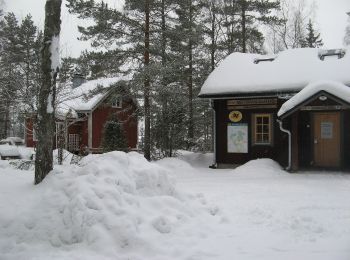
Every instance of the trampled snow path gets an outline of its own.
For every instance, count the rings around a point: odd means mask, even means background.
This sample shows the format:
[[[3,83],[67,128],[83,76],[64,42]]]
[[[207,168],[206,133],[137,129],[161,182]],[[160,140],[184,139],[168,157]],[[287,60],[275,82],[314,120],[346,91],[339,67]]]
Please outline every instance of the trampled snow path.
[[[162,260],[256,260],[311,260],[350,260],[350,174],[332,173],[311,173],[289,174],[283,171],[273,161],[264,159],[254,161],[234,170],[213,170],[206,168],[210,163],[211,156],[183,152],[179,159],[166,159],[150,164],[137,154],[111,154],[100,157],[88,157],[81,167],[75,166],[58,167],[42,186],[32,186],[33,172],[12,170],[6,162],[0,162],[0,260],[29,259],[43,259]],[[177,185],[173,191],[172,177],[176,177]],[[169,179],[163,174],[167,172],[172,175]]]
[[[350,174],[322,172],[303,172],[296,174],[290,174],[280,170],[278,165],[270,160],[265,159],[253,161],[235,170],[213,170],[205,168],[204,159],[189,153],[182,157],[189,162],[200,161],[203,167],[190,171],[184,171],[184,165],[178,169],[174,167],[178,180],[177,187],[188,191],[204,193],[207,200],[215,202],[222,214],[226,216],[229,225],[218,226],[217,231],[204,240],[199,241],[194,250],[206,249],[212,252],[212,256],[207,258],[203,256],[194,259],[219,259],[226,260],[233,259],[244,260],[248,259],[271,260],[307,260],[311,259],[326,260],[350,260]],[[174,165],[171,159],[161,164]]]

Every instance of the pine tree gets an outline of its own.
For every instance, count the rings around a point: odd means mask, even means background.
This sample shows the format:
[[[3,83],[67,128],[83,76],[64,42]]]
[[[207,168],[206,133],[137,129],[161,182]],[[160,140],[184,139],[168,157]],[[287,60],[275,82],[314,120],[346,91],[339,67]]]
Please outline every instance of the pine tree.
[[[53,140],[55,124],[54,108],[55,104],[56,84],[56,80],[58,69],[56,66],[58,57],[57,40],[59,39],[61,22],[60,17],[62,0],[47,0],[45,7],[45,18],[44,41],[42,52],[42,65],[41,65],[43,76],[38,98],[39,102],[38,106],[37,123],[37,136],[38,140],[36,153],[35,168],[35,184],[39,184],[53,168]]]
[[[4,138],[8,136],[10,128],[10,124],[11,110],[15,107],[15,103],[18,97],[18,91],[20,87],[20,83],[18,80],[18,78],[20,67],[18,66],[20,61],[19,40],[19,27],[17,19],[13,13],[8,13],[1,22],[2,31],[1,31],[3,42],[1,53],[1,70],[0,95],[1,101],[0,106],[1,128],[0,137]]]
[[[179,80],[184,83],[187,88],[187,103],[188,107],[187,120],[187,148],[193,147],[194,136],[195,138],[194,105],[194,98],[199,90],[195,90],[195,86],[194,82],[196,73],[195,66],[196,60],[200,59],[200,55],[197,56],[196,50],[202,42],[203,38],[203,28],[200,23],[199,18],[201,14],[201,9],[202,5],[201,1],[179,0],[178,5],[175,11],[178,17],[172,41],[173,50],[176,52],[179,66]]]
[[[305,39],[303,41],[302,47],[317,48],[321,47],[323,46],[323,42],[320,36],[320,33],[317,33],[314,28],[312,22],[310,18],[306,29],[307,30],[307,34]]]
[[[151,24],[151,10],[154,5],[153,1],[147,0],[140,1],[136,0],[126,0],[123,13],[113,8],[104,3],[95,3],[94,1],[70,0],[68,6],[72,12],[77,13],[80,18],[92,18],[95,24],[86,28],[80,26],[79,29],[82,34],[82,39],[87,40],[92,40],[92,46],[97,47],[102,46],[108,49],[106,53],[113,54],[118,58],[120,64],[133,63],[137,72],[135,76],[135,85],[142,85],[143,101],[144,99],[143,111],[145,122],[144,155],[146,159],[150,160],[151,156],[150,152],[151,148],[151,99],[150,95],[151,91],[151,78],[149,74],[151,62],[150,29]],[[116,44],[119,48],[115,48]]]
[[[128,149],[127,141],[125,135],[125,133],[123,129],[123,125],[117,120],[109,120],[105,123],[104,128],[102,146],[104,152],[117,151],[127,151]]]
[[[240,39],[241,51],[244,53],[248,51],[261,52],[263,41],[263,35],[256,26],[256,22],[260,22],[268,24],[279,22],[276,16],[272,14],[272,11],[279,8],[279,1],[264,1],[242,0],[238,0],[237,3],[238,12],[240,27]]]
[[[21,101],[26,105],[26,109],[30,108],[29,112],[33,112],[36,106],[35,102],[37,97],[40,83],[40,60],[41,62],[40,53],[40,49],[42,45],[42,34],[38,30],[33,21],[31,15],[27,15],[22,22],[19,28],[19,41],[20,61],[20,65],[23,76],[23,82],[22,86],[20,90]]]

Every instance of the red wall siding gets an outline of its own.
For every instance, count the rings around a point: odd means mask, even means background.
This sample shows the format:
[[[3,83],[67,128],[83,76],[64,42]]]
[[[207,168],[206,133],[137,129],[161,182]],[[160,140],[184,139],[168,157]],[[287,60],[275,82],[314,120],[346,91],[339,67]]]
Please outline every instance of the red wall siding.
[[[33,119],[31,118],[26,118],[25,123],[26,130],[25,135],[25,143],[27,147],[35,147],[36,143],[37,142],[33,140]]]
[[[93,135],[93,148],[99,148],[101,144],[103,136],[103,129],[105,122],[111,118],[111,117],[116,116],[119,121],[123,122],[123,126],[127,140],[128,140],[128,146],[131,148],[136,148],[137,144],[137,120],[131,115],[134,111],[131,104],[123,103],[123,108],[113,108],[104,104],[102,104],[94,110],[93,115],[93,131],[92,129]],[[128,109],[129,106],[132,109]]]
[[[92,131],[93,137],[92,144],[93,148],[100,148],[103,136],[103,129],[105,122],[113,117],[117,117],[120,122],[123,122],[123,126],[128,143],[129,148],[137,148],[137,142],[138,130],[137,119],[133,116],[131,116],[135,111],[133,104],[124,102],[122,108],[113,108],[103,103],[97,108],[94,111],[92,117],[93,122],[92,123]],[[82,153],[88,145],[88,121],[87,117],[85,121],[81,121],[71,125],[68,130],[68,134],[80,134],[80,145]],[[33,132],[33,122],[32,118],[26,118],[26,130],[27,128],[25,139],[27,147],[34,147],[36,143],[33,139],[32,130]]]
[[[84,149],[86,147],[88,147],[88,120],[86,120],[81,123],[81,143],[80,147]]]

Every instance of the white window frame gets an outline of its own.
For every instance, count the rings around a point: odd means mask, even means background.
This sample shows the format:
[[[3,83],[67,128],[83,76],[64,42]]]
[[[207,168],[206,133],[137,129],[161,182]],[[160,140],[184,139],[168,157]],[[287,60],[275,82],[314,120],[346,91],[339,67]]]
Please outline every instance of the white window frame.
[[[71,151],[77,151],[79,150],[80,142],[80,135],[78,134],[69,134],[68,137],[68,150]]]
[[[115,97],[114,98],[112,105],[113,108],[122,108],[122,97],[123,96],[119,95]]]

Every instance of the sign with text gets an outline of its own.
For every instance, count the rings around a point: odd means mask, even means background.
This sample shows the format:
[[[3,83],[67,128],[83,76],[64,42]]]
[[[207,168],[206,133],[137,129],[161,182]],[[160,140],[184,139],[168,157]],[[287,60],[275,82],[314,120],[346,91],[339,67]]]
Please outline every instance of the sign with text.
[[[321,138],[324,139],[332,139],[333,137],[333,122],[321,122]]]
[[[236,99],[228,100],[227,103],[227,108],[230,109],[245,109],[264,108],[276,108],[277,106],[277,99],[275,98],[266,98],[262,99]]]

